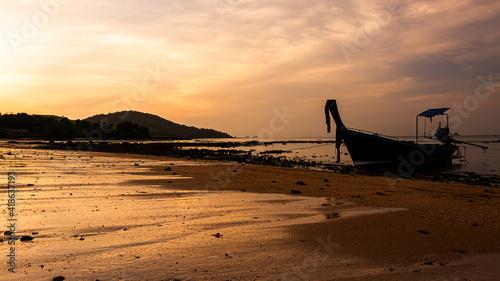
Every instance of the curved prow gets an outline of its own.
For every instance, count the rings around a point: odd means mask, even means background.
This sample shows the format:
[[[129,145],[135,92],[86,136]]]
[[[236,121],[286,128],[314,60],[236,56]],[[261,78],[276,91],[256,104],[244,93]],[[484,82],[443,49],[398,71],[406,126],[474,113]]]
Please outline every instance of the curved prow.
[[[336,141],[337,159],[337,163],[340,162],[340,148],[342,141],[342,133],[341,129],[345,127],[340,117],[339,111],[337,105],[336,100],[327,100],[325,107],[325,114],[327,126],[327,131],[330,132],[331,130],[331,126],[330,113],[333,118],[336,124]]]
[[[344,125],[340,117],[339,111],[337,105],[336,100],[327,100],[325,107],[325,113],[327,126],[328,134],[331,130],[331,126],[330,115],[331,114],[336,124],[338,129],[344,126]]]

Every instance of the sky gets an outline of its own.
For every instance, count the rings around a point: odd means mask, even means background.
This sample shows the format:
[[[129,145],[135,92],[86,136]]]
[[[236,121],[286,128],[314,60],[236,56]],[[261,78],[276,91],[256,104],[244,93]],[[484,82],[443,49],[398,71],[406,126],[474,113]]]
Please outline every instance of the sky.
[[[71,119],[82,119],[93,115],[124,110],[134,110],[154,114],[178,123],[223,131],[235,136],[292,137],[327,137],[324,113],[326,99],[336,99],[345,126],[392,135],[413,135],[415,131],[415,115],[429,108],[449,107],[451,129],[462,134],[500,134],[500,2],[493,0],[434,1],[400,0],[321,0],[309,1],[287,0],[256,1],[242,0],[133,0],[111,1],[26,0],[14,1],[0,0],[0,113],[20,112],[65,116]]]

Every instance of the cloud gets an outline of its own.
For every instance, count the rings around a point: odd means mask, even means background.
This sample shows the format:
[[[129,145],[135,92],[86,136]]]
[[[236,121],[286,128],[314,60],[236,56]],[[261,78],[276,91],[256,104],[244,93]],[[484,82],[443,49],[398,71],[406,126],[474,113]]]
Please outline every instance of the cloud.
[[[107,0],[68,2],[60,5],[58,12],[14,55],[7,34],[21,34],[23,20],[44,11],[35,0],[10,3],[0,13],[1,33],[0,52],[5,59],[0,67],[1,97],[16,97],[16,101],[8,100],[0,106],[0,111],[48,112],[81,117],[111,110],[113,101],[127,96],[140,83],[149,67],[161,66],[162,83],[149,92],[146,99],[136,104],[136,109],[153,113],[188,124],[219,128],[237,135],[252,135],[267,124],[272,116],[272,109],[287,106],[299,116],[281,135],[323,135],[322,104],[328,98],[338,99],[349,125],[397,134],[412,133],[411,124],[415,114],[426,107],[444,106],[460,102],[475,90],[478,75],[499,74],[500,3],[493,1],[399,1],[401,12],[390,13],[397,0],[361,1],[317,1],[279,0],[262,2],[238,0],[152,1],[125,0],[119,3]],[[356,48],[349,62],[341,48],[344,43]],[[463,123],[465,131],[477,127],[467,121]],[[495,95],[487,103],[499,103]],[[397,113],[405,117],[395,120]],[[494,130],[484,127],[489,133]]]

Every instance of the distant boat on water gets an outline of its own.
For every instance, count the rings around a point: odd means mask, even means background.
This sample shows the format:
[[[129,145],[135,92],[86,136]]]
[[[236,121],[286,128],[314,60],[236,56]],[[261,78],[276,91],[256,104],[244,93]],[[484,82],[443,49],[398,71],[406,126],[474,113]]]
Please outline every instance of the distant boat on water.
[[[450,108],[439,108],[427,110],[417,115],[416,122],[417,132],[415,141],[401,141],[395,137],[387,136],[376,133],[346,127],[341,120],[336,100],[328,100],[325,106],[326,121],[329,133],[331,125],[330,114],[336,123],[336,138],[337,162],[340,162],[340,147],[343,142],[346,146],[354,165],[362,167],[373,166],[385,166],[398,165],[402,163],[408,166],[416,167],[426,165],[450,166],[453,158],[462,158],[461,152],[456,144],[462,143],[477,146],[486,149],[485,147],[455,140],[449,130],[448,116],[445,112]],[[420,117],[431,118],[437,115],[446,115],[446,125],[443,127],[439,126],[436,131],[433,137],[428,137],[436,140],[440,142],[435,144],[426,144],[418,142],[418,121]]]

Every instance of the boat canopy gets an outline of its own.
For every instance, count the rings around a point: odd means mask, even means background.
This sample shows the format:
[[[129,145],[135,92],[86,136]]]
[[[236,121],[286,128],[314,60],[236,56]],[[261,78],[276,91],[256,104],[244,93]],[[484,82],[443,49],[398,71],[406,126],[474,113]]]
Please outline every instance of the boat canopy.
[[[429,109],[419,114],[418,116],[431,117],[438,115],[443,115],[444,113],[445,112],[451,108],[436,108],[434,109]]]

